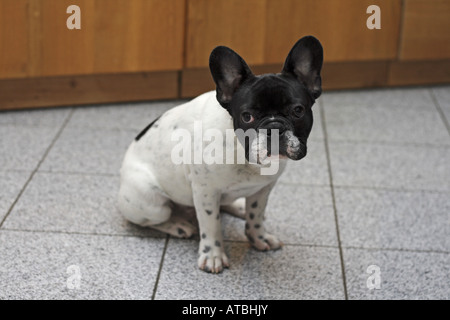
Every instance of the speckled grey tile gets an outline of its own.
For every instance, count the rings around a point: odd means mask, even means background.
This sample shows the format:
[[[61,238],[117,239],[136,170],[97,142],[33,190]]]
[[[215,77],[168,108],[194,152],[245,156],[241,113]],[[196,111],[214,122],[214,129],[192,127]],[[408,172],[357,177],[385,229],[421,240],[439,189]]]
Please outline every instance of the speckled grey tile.
[[[0,127],[0,167],[2,171],[17,170],[31,171],[35,169],[58,132],[60,126],[48,127],[16,126],[17,125],[2,124]]]
[[[68,125],[69,128],[78,127],[96,129],[126,129],[135,130],[139,132],[147,126],[154,119],[168,110],[178,105],[182,104],[185,100],[181,100],[177,101],[147,102],[143,103],[110,105],[80,107],[76,108],[74,113]]]
[[[299,184],[318,185],[329,185],[329,177],[326,154],[324,140],[310,140],[308,143],[308,152],[306,157],[298,161],[288,160],[285,170],[279,180],[283,182]]]
[[[325,92],[321,98],[325,106],[330,106],[334,107],[341,106],[381,106],[397,108],[418,109],[424,109],[435,110],[433,102],[428,89],[426,88],[391,88],[387,89],[354,90],[352,90]]]
[[[342,245],[346,246],[419,250],[433,250],[450,252],[450,193],[440,193],[420,191],[397,191],[343,188],[335,188],[335,197]]]
[[[10,214],[3,227],[7,229],[50,231],[85,233],[132,235],[141,235],[157,237],[164,237],[164,234],[147,228],[138,227],[126,221],[117,209],[116,200],[119,187],[119,177],[111,176],[95,176],[71,174],[37,173]]]
[[[432,89],[435,96],[438,101],[440,107],[444,113],[446,117],[448,122],[450,122],[450,86],[443,86],[441,87],[437,87]]]
[[[258,252],[241,243],[226,243],[226,251],[230,260],[231,267],[220,274],[208,274],[198,269],[197,262],[198,241],[178,240],[170,239],[164,260],[156,295],[156,299],[203,299],[207,300],[224,299],[238,300],[243,299],[285,299],[289,300],[302,299],[344,299],[339,253],[337,248],[286,246],[281,250],[268,252]]]
[[[344,255],[347,289],[349,299],[421,299],[450,299],[450,255],[445,253],[390,251],[355,249],[344,248]]]
[[[0,112],[0,125],[6,124],[22,126],[48,126],[52,127],[57,126],[61,126],[69,115],[72,109],[68,108],[64,108],[60,109],[54,108],[49,109],[27,110],[8,111],[4,111]]]
[[[165,240],[164,239],[63,234],[24,232],[0,230],[0,250],[2,254],[0,261],[0,299],[150,299],[154,288]]]
[[[266,211],[266,219],[264,223],[267,231],[278,237],[282,242],[290,244],[337,245],[335,221],[331,196],[330,187],[286,185],[279,182],[271,193]],[[245,221],[228,215],[223,215],[224,238],[232,240],[248,241],[244,233]]]
[[[330,158],[334,184],[338,186],[362,186],[392,188],[407,190],[435,190],[450,191],[450,147],[432,147],[385,145],[376,143],[368,144],[330,141]]]
[[[0,172],[0,222],[2,221],[23,187],[31,174],[31,172],[23,171],[25,172]]]
[[[64,172],[95,173],[114,174],[118,175],[124,155],[129,145],[134,140],[134,132],[126,130],[114,130],[110,129],[98,130],[93,130],[82,128],[74,128],[70,129],[66,128],[61,135],[55,144],[40,168],[41,171]]]
[[[396,108],[391,106],[379,105],[368,106],[364,105],[343,105],[339,106],[326,106],[325,113],[327,132],[329,140],[361,141],[390,142],[417,144],[421,144],[450,145],[450,137],[440,116],[434,107],[420,109],[414,108]]]

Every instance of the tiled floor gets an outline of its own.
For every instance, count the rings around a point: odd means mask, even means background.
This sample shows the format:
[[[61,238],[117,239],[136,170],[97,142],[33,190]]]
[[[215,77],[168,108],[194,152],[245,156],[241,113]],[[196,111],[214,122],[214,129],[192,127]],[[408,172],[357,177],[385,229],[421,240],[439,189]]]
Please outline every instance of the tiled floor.
[[[218,275],[202,273],[196,266],[197,240],[178,240],[152,230],[137,227],[125,221],[116,209],[116,196],[119,185],[118,172],[125,150],[136,134],[160,113],[176,105],[179,101],[84,107],[0,113],[0,299],[450,299],[450,86],[348,91],[325,93],[314,108],[315,124],[309,143],[309,154],[305,160],[291,163],[270,197],[266,223],[269,230],[280,237],[286,246],[280,251],[264,253],[255,251],[248,246],[244,234],[244,222],[228,215],[223,216],[223,227],[231,268]]]

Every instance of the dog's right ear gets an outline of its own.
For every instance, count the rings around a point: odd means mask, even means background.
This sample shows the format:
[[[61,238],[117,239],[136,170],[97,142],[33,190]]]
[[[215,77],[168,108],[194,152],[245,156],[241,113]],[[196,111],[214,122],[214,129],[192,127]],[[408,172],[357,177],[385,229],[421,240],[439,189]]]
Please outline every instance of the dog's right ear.
[[[217,46],[211,53],[209,61],[209,65],[212,76],[216,85],[217,100],[224,108],[228,109],[229,104],[232,99],[234,94],[240,85],[249,78],[254,76],[247,64],[238,54],[229,48],[224,46]]]

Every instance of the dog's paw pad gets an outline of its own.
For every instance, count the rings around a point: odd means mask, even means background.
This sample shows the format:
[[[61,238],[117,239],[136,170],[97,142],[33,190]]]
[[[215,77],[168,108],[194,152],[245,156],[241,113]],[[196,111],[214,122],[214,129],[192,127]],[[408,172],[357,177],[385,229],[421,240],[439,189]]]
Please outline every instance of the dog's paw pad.
[[[209,273],[221,273],[223,270],[223,268],[229,268],[229,263],[228,258],[225,253],[220,250],[211,250],[206,253],[201,253],[198,260],[198,267],[202,270]]]
[[[270,234],[266,233],[267,234],[256,236],[252,236],[248,234],[247,235],[248,238],[253,247],[257,248],[256,249],[261,251],[276,250],[280,249],[283,245],[284,244],[280,241],[274,236]]]

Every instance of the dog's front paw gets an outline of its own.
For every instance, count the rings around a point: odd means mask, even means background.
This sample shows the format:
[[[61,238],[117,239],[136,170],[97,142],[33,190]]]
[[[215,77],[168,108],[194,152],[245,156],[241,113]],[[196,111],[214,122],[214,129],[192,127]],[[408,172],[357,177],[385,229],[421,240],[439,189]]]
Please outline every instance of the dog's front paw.
[[[229,268],[229,263],[227,255],[224,252],[221,246],[217,246],[201,245],[199,254],[198,263],[198,267],[202,270],[206,272],[213,273],[219,273],[223,271],[223,268]]]
[[[253,234],[253,235],[246,231],[246,235],[253,247],[254,247],[258,250],[262,251],[275,250],[280,249],[283,245],[283,243],[276,238],[276,237],[272,235],[267,233],[258,235]]]

